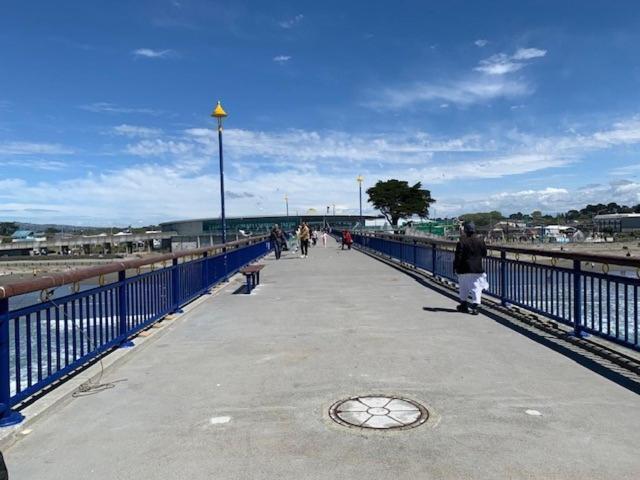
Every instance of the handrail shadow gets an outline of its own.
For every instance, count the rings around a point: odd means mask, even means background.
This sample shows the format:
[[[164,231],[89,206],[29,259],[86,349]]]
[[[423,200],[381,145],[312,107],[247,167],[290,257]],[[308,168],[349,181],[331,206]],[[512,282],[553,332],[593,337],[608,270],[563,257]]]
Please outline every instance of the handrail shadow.
[[[561,335],[557,335],[537,329],[533,326],[527,328],[526,324],[522,323],[516,319],[511,320],[483,306],[479,313],[506,327],[521,334],[530,339],[574,361],[580,365],[640,396],[640,376],[627,369],[617,365],[603,357],[569,342]],[[458,298],[456,294],[427,280],[420,272],[410,270],[364,250],[358,249],[363,253],[386,264],[410,277],[423,286],[428,288],[457,302]],[[423,310],[431,311],[426,306]],[[434,311],[442,311],[434,308]]]

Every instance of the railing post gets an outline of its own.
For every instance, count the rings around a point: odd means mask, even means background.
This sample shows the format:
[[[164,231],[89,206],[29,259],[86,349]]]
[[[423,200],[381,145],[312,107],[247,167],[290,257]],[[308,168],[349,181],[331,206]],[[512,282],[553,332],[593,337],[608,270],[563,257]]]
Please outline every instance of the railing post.
[[[576,337],[582,337],[582,327],[581,323],[582,318],[581,297],[581,260],[573,260],[573,299],[574,333]]]
[[[173,309],[172,313],[181,313],[183,312],[180,307],[180,293],[179,270],[178,259],[176,257],[172,260],[171,283],[172,294],[173,300]]]
[[[227,283],[228,279],[228,272],[227,251],[227,247],[225,243],[222,249],[223,257],[223,261],[224,275],[222,281]]]
[[[209,279],[208,272],[208,252],[205,251],[203,254],[202,267],[202,289],[204,290],[208,290],[209,285],[208,284],[208,277]]]
[[[119,324],[120,348],[134,347],[134,343],[127,339],[128,328],[127,323],[128,300],[126,278],[126,270],[122,270],[118,272],[118,316]]]
[[[501,250],[500,255],[500,293],[501,305],[506,308],[507,305],[507,269],[506,252]]]
[[[413,264],[414,268],[417,268],[417,242],[414,238],[413,243]]]
[[[432,273],[434,277],[437,275],[437,257],[436,244],[431,243],[432,251]]]
[[[9,310],[9,301],[6,299],[0,299],[0,427],[10,426],[21,422],[24,418],[21,414],[15,411],[10,408],[11,400],[10,356]]]

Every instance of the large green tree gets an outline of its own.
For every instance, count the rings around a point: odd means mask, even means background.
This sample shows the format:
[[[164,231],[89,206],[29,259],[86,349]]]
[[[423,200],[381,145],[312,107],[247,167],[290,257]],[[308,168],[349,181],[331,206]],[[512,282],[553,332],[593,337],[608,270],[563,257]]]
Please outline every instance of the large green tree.
[[[392,226],[397,226],[399,220],[416,216],[423,218],[427,217],[429,213],[429,206],[436,201],[432,198],[429,190],[423,189],[420,181],[413,186],[409,186],[408,182],[394,179],[384,181],[379,181],[365,192],[369,195],[369,202],[385,216]]]

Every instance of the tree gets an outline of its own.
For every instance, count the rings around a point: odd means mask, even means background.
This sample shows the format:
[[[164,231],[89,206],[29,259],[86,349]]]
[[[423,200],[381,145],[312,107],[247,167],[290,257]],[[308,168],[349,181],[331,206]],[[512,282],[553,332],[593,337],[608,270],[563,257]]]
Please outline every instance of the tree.
[[[12,235],[15,231],[17,231],[19,227],[18,226],[15,222],[0,222],[0,236],[8,236]]]
[[[459,217],[462,221],[470,221],[474,223],[477,227],[488,227],[492,226],[496,223],[504,219],[502,213],[498,211],[492,211],[490,212],[479,212],[475,213],[465,214]]]
[[[386,181],[379,181],[365,192],[369,195],[369,202],[385,216],[392,226],[397,226],[399,220],[416,215],[422,218],[426,218],[429,213],[429,206],[436,201],[431,198],[430,191],[423,189],[420,182],[412,186],[408,186],[408,182],[393,179]]]
[[[576,220],[580,217],[580,213],[578,210],[572,209],[574,210],[569,210],[566,214],[566,219],[569,220]]]

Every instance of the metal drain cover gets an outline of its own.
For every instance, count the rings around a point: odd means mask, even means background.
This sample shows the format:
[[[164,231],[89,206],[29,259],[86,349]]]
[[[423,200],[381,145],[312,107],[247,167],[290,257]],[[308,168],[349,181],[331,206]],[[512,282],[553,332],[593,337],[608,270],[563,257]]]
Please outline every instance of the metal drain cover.
[[[330,417],[336,422],[344,426],[372,429],[406,429],[413,428],[422,424],[428,419],[429,414],[426,408],[414,401],[398,397],[375,395],[369,395],[350,398],[336,402],[329,410]]]

